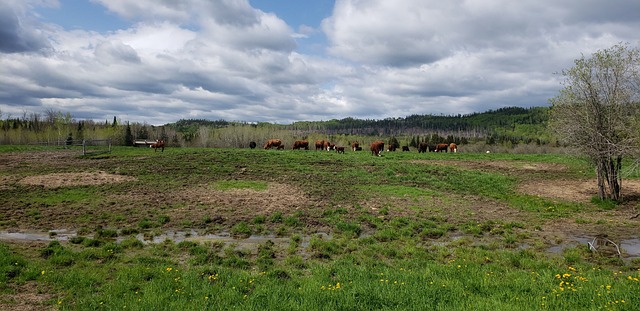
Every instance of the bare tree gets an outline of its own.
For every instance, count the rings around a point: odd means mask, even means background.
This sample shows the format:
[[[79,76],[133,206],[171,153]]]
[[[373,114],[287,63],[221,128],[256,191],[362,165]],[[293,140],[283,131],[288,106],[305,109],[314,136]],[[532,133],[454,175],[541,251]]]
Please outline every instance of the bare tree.
[[[597,174],[598,194],[601,199],[610,199],[621,202],[621,170],[623,158],[637,154],[640,140],[640,131],[638,127],[638,116],[640,104],[640,50],[619,44],[607,49],[598,51],[587,58],[583,56],[575,61],[575,66],[560,73],[564,76],[563,88],[558,95],[550,100],[552,106],[550,122],[551,127],[563,142],[574,147],[582,154],[587,156],[593,164]]]

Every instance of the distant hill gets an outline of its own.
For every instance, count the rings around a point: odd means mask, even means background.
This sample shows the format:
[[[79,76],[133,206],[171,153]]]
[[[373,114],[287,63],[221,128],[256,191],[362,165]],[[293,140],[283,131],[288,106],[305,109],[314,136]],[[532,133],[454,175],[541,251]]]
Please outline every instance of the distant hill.
[[[529,143],[537,140],[538,143],[544,143],[550,138],[546,128],[550,108],[546,107],[523,108],[517,107],[508,107],[489,111],[464,115],[447,116],[441,115],[412,115],[402,118],[388,118],[380,120],[366,120],[347,118],[339,120],[296,122],[286,128],[297,130],[320,131],[330,134],[363,135],[376,136],[383,135],[406,136],[436,134],[443,136],[465,137],[469,139],[480,139],[484,138],[493,139],[494,143],[509,140],[515,143],[522,142]]]

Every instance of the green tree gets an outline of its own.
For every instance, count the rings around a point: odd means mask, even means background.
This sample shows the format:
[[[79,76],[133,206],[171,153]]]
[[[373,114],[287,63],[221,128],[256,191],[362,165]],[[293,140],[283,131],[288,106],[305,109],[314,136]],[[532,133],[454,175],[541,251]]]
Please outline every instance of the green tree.
[[[619,44],[607,49],[598,51],[589,57],[583,56],[575,61],[574,66],[561,72],[564,78],[563,88],[558,95],[550,100],[552,106],[550,124],[552,129],[564,143],[574,147],[582,154],[587,156],[592,162],[597,174],[598,194],[600,198],[621,201],[620,186],[622,161],[623,157],[637,154],[640,140],[640,133],[638,129],[638,120],[640,93],[640,50]]]
[[[124,141],[124,145],[127,146],[133,146],[134,142],[133,141],[133,137],[131,127],[128,121],[127,124],[125,128]]]

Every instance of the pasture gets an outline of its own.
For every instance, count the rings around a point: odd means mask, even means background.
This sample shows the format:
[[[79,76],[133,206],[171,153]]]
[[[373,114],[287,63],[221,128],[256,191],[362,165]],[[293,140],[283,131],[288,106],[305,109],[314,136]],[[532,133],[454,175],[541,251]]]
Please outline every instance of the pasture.
[[[0,310],[333,310],[635,310],[640,303],[640,216],[640,184],[636,170],[626,170],[622,186],[626,201],[619,205],[593,200],[596,191],[594,173],[583,160],[564,154],[535,154],[465,153],[462,145],[457,153],[382,152],[382,157],[372,156],[369,150],[339,153],[319,150],[169,148],[159,153],[150,148],[114,147],[111,153],[82,156],[77,151],[23,146],[0,146]],[[588,246],[596,240],[614,242],[620,252],[609,243]]]

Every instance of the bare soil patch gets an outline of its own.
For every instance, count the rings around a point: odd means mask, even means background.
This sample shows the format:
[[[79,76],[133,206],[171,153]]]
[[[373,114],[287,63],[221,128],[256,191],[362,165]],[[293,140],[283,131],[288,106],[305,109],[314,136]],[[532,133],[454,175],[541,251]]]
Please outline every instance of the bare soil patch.
[[[522,182],[517,189],[522,193],[547,197],[561,199],[574,202],[587,203],[591,201],[592,197],[597,196],[598,191],[597,186],[597,180],[593,179],[587,180],[580,180],[559,179],[555,180],[533,180]],[[621,186],[621,191],[624,197],[635,198],[640,196],[640,180],[623,180]]]
[[[4,295],[0,296],[0,310],[9,311],[31,311],[52,310],[56,310],[56,308],[48,304],[48,301],[52,299],[53,295],[47,292],[50,290],[43,290],[42,285],[35,282],[29,282],[18,286],[12,290],[16,292],[9,295]]]
[[[410,163],[417,163],[433,165],[442,165],[455,166],[477,170],[490,171],[513,172],[532,173],[530,172],[549,173],[556,173],[568,171],[568,168],[562,164],[552,163],[538,163],[522,161],[482,161],[478,160],[474,161],[435,160],[437,161],[429,160],[415,160]]]
[[[56,173],[41,175],[29,176],[22,179],[19,183],[27,185],[43,186],[47,188],[54,188],[72,186],[97,185],[112,183],[117,183],[130,181],[134,181],[137,179],[133,177],[106,173],[102,171],[96,172],[63,173]]]

